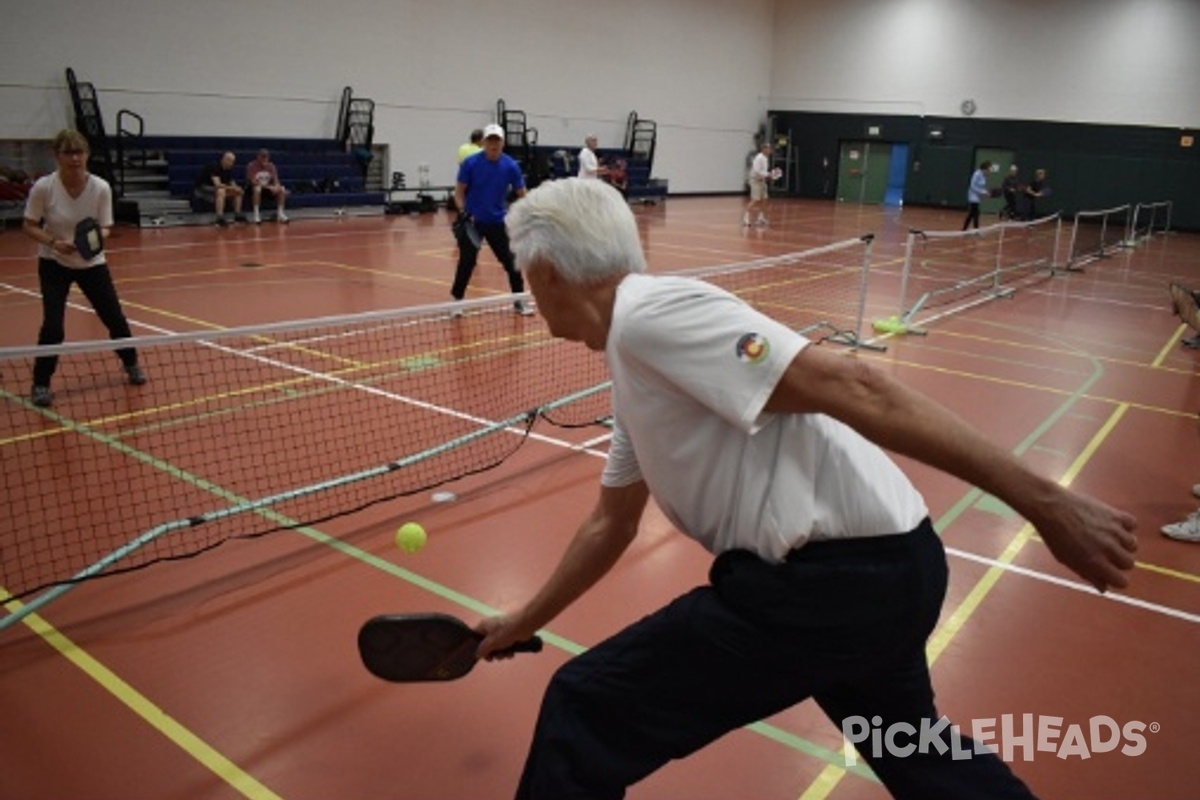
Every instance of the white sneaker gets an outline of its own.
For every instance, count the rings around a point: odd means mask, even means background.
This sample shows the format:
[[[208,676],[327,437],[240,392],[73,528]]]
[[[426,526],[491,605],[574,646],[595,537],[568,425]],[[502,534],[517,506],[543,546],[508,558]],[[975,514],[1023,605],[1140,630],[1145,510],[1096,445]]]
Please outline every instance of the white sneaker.
[[[742,221],[742,225],[746,227],[750,226],[751,222],[749,214],[745,214]]]
[[[760,215],[756,222],[757,227],[767,227],[769,223],[765,216]]]
[[[258,225],[262,222],[259,210],[257,208],[253,211],[253,215],[252,219],[254,224]]]
[[[525,316],[533,316],[535,312],[525,301],[518,300],[514,302],[514,310],[518,315]]]
[[[288,216],[282,211],[279,211],[276,218],[277,223],[284,224],[288,224],[289,220]]]
[[[1196,510],[1183,521],[1166,525],[1161,528],[1161,532],[1168,537],[1181,541],[1200,543],[1200,510]]]
[[[464,313],[460,303],[455,303],[450,312],[450,319],[457,319],[463,317]]]

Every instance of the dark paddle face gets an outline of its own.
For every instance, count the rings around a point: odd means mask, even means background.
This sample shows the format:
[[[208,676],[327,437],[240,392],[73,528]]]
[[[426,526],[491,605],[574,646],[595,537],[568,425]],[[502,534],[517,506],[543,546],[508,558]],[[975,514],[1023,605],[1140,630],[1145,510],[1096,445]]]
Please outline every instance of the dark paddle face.
[[[364,666],[375,676],[391,682],[449,681],[462,677],[471,671],[476,663],[476,648],[482,637],[457,618],[442,614],[412,614],[408,615],[382,615],[371,618],[361,628],[358,635],[358,647]],[[513,647],[513,651],[538,652],[542,646],[542,639],[535,637]]]
[[[90,260],[103,251],[104,245],[101,229],[96,219],[90,217],[82,220],[76,225],[74,241],[77,251],[82,258]]]

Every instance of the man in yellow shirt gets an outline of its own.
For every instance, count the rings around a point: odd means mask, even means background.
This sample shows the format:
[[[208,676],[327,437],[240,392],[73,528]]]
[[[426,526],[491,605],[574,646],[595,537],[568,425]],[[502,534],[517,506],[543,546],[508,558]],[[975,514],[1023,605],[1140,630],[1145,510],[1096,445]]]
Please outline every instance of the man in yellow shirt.
[[[482,150],[483,133],[482,129],[476,129],[471,132],[469,142],[462,144],[457,152],[457,163],[460,164],[467,158]]]

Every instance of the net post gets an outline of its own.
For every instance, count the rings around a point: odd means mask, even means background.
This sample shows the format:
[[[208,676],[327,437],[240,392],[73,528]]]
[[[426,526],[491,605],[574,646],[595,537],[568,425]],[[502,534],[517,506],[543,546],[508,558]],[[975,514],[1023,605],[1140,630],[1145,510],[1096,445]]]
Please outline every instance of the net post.
[[[992,289],[996,294],[1001,292],[1004,247],[1006,239],[1006,234],[1009,229],[1006,225],[1000,223],[994,262],[994,267],[992,283]]]
[[[902,271],[898,313],[902,317],[907,313],[907,294],[912,266],[912,257],[917,237],[923,237],[924,233],[919,230],[910,228],[906,238],[904,265]]]
[[[868,233],[859,238],[864,243],[857,312],[855,322],[854,340],[853,347],[858,348],[864,348],[881,352],[886,351],[886,346],[864,340],[862,336],[862,327],[866,310],[866,302],[869,284],[869,276],[875,233]]]

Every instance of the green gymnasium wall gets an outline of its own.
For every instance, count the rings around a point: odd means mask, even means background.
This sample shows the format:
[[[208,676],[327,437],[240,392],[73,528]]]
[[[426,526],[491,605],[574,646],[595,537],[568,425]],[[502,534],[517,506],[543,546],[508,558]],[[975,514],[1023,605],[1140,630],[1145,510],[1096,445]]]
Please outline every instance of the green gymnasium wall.
[[[1081,209],[1099,209],[1130,203],[1172,200],[1172,228],[1200,231],[1200,133],[1186,129],[973,118],[894,116],[772,111],[774,134],[789,134],[794,147],[795,169],[791,194],[800,197],[836,197],[840,142],[863,140],[910,144],[909,161],[903,197],[906,204],[966,208],[965,191],[972,171],[977,147],[1013,150],[1023,178],[1028,179],[1036,168],[1047,168],[1054,195],[1047,208],[1069,214]],[[1183,136],[1195,136],[1193,147],[1181,146]]]

